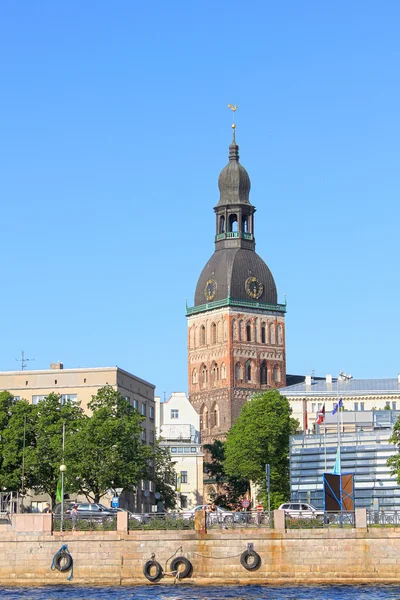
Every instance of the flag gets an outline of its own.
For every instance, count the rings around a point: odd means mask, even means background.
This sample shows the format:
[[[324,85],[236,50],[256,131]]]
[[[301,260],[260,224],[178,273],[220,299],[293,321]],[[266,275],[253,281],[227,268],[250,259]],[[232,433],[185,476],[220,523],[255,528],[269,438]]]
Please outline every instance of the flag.
[[[316,424],[321,424],[324,422],[325,416],[325,403],[322,408],[318,413],[318,417],[316,421]]]
[[[333,416],[338,410],[339,409],[343,407],[343,401],[341,397],[338,402],[337,404],[336,402],[332,411]]]
[[[338,446],[337,450],[336,457],[334,465],[332,472],[332,474],[339,475],[341,475],[341,468],[340,451],[340,447]]]
[[[60,476],[57,484],[56,493],[56,501],[57,503],[61,503],[63,499],[62,496],[62,487],[61,474]]]

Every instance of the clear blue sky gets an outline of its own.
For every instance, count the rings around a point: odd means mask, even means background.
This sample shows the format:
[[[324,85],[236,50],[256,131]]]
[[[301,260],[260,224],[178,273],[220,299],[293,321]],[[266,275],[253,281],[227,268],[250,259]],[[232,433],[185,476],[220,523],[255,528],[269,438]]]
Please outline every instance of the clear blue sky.
[[[273,271],[281,302],[287,293],[287,366],[290,373],[336,374],[343,369],[357,377],[395,377],[400,369],[399,197],[400,83],[399,1],[321,1],[177,2],[6,0],[0,4],[1,235],[0,370],[15,370],[21,348],[35,360],[34,368],[47,368],[50,362],[60,360],[68,367],[118,365],[155,384],[159,393],[187,390],[185,298],[192,305],[197,276],[214,249],[214,206],[218,200],[217,176],[227,161],[231,119],[227,103],[239,104],[237,135],[242,162],[252,178],[251,202],[256,206],[256,249]]]

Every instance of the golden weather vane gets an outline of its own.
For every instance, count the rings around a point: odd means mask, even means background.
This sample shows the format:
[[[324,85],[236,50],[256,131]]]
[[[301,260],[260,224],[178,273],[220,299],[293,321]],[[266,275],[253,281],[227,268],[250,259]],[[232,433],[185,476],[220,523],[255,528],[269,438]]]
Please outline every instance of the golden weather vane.
[[[233,110],[233,121],[232,125],[233,135],[233,141],[235,141],[235,132],[236,126],[234,121],[235,117],[235,114],[238,108],[238,105],[228,104],[228,110],[229,108],[232,112]]]

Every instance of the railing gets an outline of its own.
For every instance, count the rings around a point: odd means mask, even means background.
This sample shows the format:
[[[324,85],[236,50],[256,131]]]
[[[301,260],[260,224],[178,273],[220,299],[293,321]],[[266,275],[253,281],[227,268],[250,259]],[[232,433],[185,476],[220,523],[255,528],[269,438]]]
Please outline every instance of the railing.
[[[320,511],[318,515],[313,515],[308,511],[298,511],[297,515],[285,514],[285,527],[288,529],[303,529],[326,528],[340,528],[349,527],[353,528],[356,526],[355,519],[355,511],[339,511],[341,512]]]
[[[273,527],[273,513],[265,512],[261,513],[255,511],[251,512],[229,512],[221,514],[206,513],[206,523],[207,529],[231,529],[246,528]],[[194,514],[164,513],[150,513],[146,514],[136,514],[129,517],[129,530],[177,530],[194,529]]]
[[[224,529],[254,528],[265,527],[273,528],[273,513],[271,512],[245,511],[247,512],[235,512],[224,515],[208,513],[207,516],[207,529],[215,529],[217,528]]]
[[[269,310],[273,312],[286,312],[286,304],[273,304],[260,302],[229,298],[224,299],[192,307],[187,307],[186,312],[187,316],[221,307],[228,306],[234,306],[250,308],[260,308],[265,310]]]
[[[223,232],[225,233],[220,233],[216,235],[216,241],[219,241],[225,239],[238,238],[240,237],[247,240],[252,240],[253,238],[253,234],[246,232],[241,232],[243,233],[237,232]]]
[[[393,527],[400,526],[400,511],[392,510],[367,510],[367,527],[381,526],[379,527],[389,526]]]
[[[194,518],[186,517],[177,513],[146,513],[144,514],[140,514],[130,515],[128,525],[129,530],[175,530],[194,529]]]
[[[79,514],[75,524],[72,520],[70,514],[64,514],[62,522],[62,531],[70,531],[74,530],[79,531],[117,531],[117,516],[107,516],[79,517]],[[53,516],[53,531],[61,531],[61,515],[59,514]]]

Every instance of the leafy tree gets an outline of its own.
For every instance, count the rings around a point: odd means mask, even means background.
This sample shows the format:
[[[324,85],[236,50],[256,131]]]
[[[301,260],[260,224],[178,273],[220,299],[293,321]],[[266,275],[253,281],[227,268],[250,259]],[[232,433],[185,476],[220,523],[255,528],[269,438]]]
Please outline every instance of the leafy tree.
[[[228,433],[225,445],[225,456],[224,467],[227,474],[231,476],[237,476],[254,481],[260,488],[259,500],[265,501],[266,495],[265,465],[270,463],[271,497],[271,508],[275,508],[282,502],[288,500],[290,491],[289,474],[289,436],[295,432],[299,425],[297,420],[291,418],[291,409],[287,398],[279,394],[278,390],[270,390],[261,394],[257,394],[248,402],[244,405],[238,418]]]
[[[400,484],[400,417],[396,422],[394,426],[392,435],[389,440],[389,442],[397,446],[397,453],[387,459],[387,466],[391,468],[391,474],[397,478],[397,483]]]
[[[34,419],[34,438],[25,451],[25,470],[27,474],[27,481],[37,493],[49,493],[54,506],[57,486],[60,475],[59,468],[63,461],[68,466],[68,457],[74,446],[74,437],[81,428],[86,418],[80,405],[68,400],[62,403],[60,394],[50,393],[47,397],[32,408]],[[76,486],[72,485],[67,473],[65,480],[65,491],[73,491]],[[65,425],[65,449],[63,455],[63,425]]]
[[[174,468],[174,464],[171,458],[170,452],[168,448],[161,446],[161,439],[157,439],[154,454],[154,480],[156,491],[160,493],[162,503],[165,509],[174,509],[176,506],[176,492],[175,488],[176,480],[176,472]]]
[[[88,408],[92,411],[92,416],[84,419],[73,437],[73,445],[69,446],[66,455],[66,464],[68,468],[68,482],[73,489],[86,496],[90,501],[99,502],[101,497],[110,489],[120,488],[133,491],[140,480],[150,478],[152,451],[150,447],[142,444],[141,440],[142,422],[144,418],[139,414],[121,394],[110,386],[106,386],[99,389],[88,404]]]
[[[12,491],[17,491],[22,493],[34,484],[34,475],[30,469],[26,469],[24,458],[27,450],[35,445],[35,432],[36,418],[35,407],[24,400],[19,400],[10,404],[7,413],[7,421],[3,420],[3,428],[0,432],[0,487]]]
[[[225,457],[225,443],[216,439],[213,443],[204,445],[204,449],[208,452],[211,460],[204,463],[204,471],[218,486],[218,493],[213,499],[216,504],[222,506],[226,506],[233,509],[240,507],[240,502],[243,496],[249,487],[249,483],[247,479],[235,475],[229,476],[225,471],[224,465]]]

